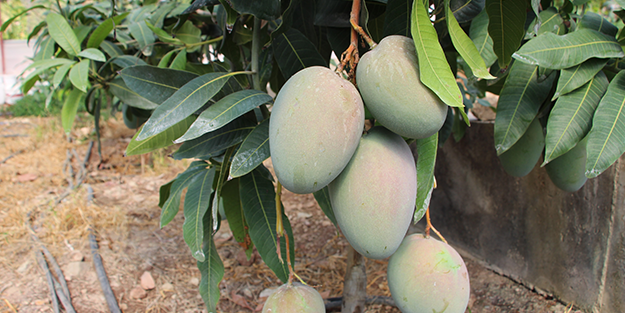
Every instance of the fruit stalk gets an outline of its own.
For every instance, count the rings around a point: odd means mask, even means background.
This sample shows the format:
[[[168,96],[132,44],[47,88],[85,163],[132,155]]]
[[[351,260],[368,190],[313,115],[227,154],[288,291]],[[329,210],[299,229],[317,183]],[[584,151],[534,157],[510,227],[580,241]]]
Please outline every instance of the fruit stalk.
[[[435,227],[431,224],[430,213],[430,209],[428,206],[428,208],[426,211],[426,218],[427,224],[425,230],[425,236],[428,237],[430,236],[430,229],[434,231],[437,235],[444,243],[448,244],[448,243],[445,239]]]

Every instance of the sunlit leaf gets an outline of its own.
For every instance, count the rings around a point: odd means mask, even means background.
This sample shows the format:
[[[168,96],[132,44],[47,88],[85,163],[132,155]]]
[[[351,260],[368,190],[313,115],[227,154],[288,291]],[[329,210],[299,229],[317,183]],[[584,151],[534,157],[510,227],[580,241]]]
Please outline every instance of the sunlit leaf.
[[[591,128],[593,115],[602,97],[606,91],[609,83],[604,73],[600,72],[583,86],[569,93],[562,96],[558,99],[549,115],[545,144],[544,165],[573,148],[577,143],[587,135]]]
[[[140,130],[134,135],[127,147],[125,153],[126,156],[143,154],[162,148],[169,146],[174,144],[174,140],[183,134],[188,129],[195,119],[195,116],[190,116],[161,133],[152,136],[142,141],[137,141],[136,138]]]
[[[270,157],[269,140],[269,119],[266,119],[251,131],[242,143],[239,149],[233,158],[231,168],[231,177],[239,177],[245,175],[253,170],[265,160]]]
[[[76,62],[72,62],[72,63],[65,64],[58,68],[53,77],[53,88],[58,88],[58,87],[62,82],[71,68],[75,63]]]
[[[147,25],[145,20],[143,20],[132,24],[128,27],[133,38],[136,40],[139,45],[139,47],[144,55],[149,56],[152,54],[153,47],[154,41],[154,35],[151,29]]]
[[[193,257],[200,262],[205,262],[205,255],[202,249],[202,244],[204,240],[204,230],[203,219],[210,206],[210,199],[212,192],[213,182],[215,175],[215,167],[208,169],[204,169],[188,187],[184,203],[184,214],[185,220],[183,224],[183,237],[190,249]]]
[[[71,56],[77,55],[81,50],[80,44],[75,34],[65,18],[61,15],[57,13],[51,12],[46,16],[46,21],[48,25],[48,31],[49,35],[53,38],[60,47]]]
[[[173,155],[174,159],[195,158],[209,158],[223,152],[222,150],[242,142],[243,140],[255,126],[255,121],[242,117],[231,122],[223,127],[194,139],[183,143],[178,150]]]
[[[84,59],[77,64],[72,67],[69,73],[70,80],[75,87],[83,92],[86,92],[89,85],[89,72],[90,60]]]
[[[179,70],[183,70],[186,68],[187,60],[187,51],[188,50],[184,49],[178,53],[172,62],[169,67],[170,69]]]
[[[438,133],[437,133],[427,138],[417,140],[417,149],[418,157],[416,166],[417,168],[417,179],[418,183],[416,203],[416,208],[413,222],[416,224],[423,216],[421,213],[425,211],[429,207],[431,196],[434,186],[434,171],[438,146]]]
[[[43,5],[36,5],[22,11],[5,21],[0,28],[0,32],[5,32],[6,29],[18,18],[32,10],[36,9],[45,8],[47,8]]]
[[[556,91],[552,99],[553,100],[564,94],[568,93],[580,87],[591,79],[605,66],[608,61],[607,59],[599,59],[593,58],[571,68],[561,69]]]
[[[69,137],[78,108],[79,104],[82,102],[82,98],[84,94],[83,92],[77,89],[73,89],[66,98],[62,108],[61,115],[62,125],[65,132]]]
[[[168,69],[145,65],[138,65],[125,68],[119,73],[128,87],[143,97],[157,104],[161,104],[170,97],[183,86],[190,81],[199,76],[190,72]]]
[[[588,136],[586,171],[586,177],[591,178],[596,177],[604,171],[616,161],[625,151],[625,115],[625,71],[620,71],[612,80],[609,85],[606,93],[599,104],[594,115],[591,130]]]
[[[561,69],[575,66],[592,57],[599,58],[619,58],[625,56],[622,49],[615,38],[591,29],[581,29],[565,35],[559,36],[549,32],[541,34],[524,44],[518,51],[514,53],[514,58],[526,63],[552,69]]]
[[[96,61],[102,62],[106,62],[106,58],[105,56],[101,51],[94,48],[88,48],[84,50],[77,54],[77,56],[82,57]]]
[[[106,38],[113,30],[115,26],[120,24],[123,19],[130,13],[126,12],[111,18],[109,18],[102,22],[91,34],[87,43],[87,48],[98,48]]]

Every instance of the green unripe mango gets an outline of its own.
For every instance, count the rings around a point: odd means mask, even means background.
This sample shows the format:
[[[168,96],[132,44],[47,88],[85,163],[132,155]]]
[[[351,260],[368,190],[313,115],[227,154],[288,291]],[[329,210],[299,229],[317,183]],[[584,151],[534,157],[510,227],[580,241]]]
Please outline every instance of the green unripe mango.
[[[295,193],[306,194],[322,189],[338,176],[349,161],[357,146],[364,127],[364,107],[357,89],[348,81],[340,77],[328,68],[316,66],[304,69],[295,74],[284,84],[273,105],[269,129],[269,145],[274,169],[278,179],[285,188]]]
[[[319,293],[312,287],[297,283],[290,284],[288,283],[281,286],[268,297],[263,307],[262,313],[326,313],[324,301]]]
[[[413,40],[403,36],[394,35],[386,37],[372,50],[364,54],[358,64],[356,71],[356,81],[366,107],[381,125],[402,136],[412,138],[426,138],[437,132],[443,125],[447,115],[447,106],[427,87],[421,83],[415,46]]]
[[[328,186],[330,199],[338,226],[354,249],[368,258],[383,259],[393,254],[401,242],[410,224],[415,207],[417,182],[415,161],[410,149],[402,137],[382,127],[374,127],[361,138],[357,149],[350,161],[341,174]]]
[[[460,256],[452,247],[441,241],[419,234],[413,234],[406,237],[395,253],[391,257],[388,264],[387,273],[388,284],[393,299],[400,310],[405,313],[430,313],[434,312],[457,313],[464,313],[469,301],[470,293],[469,275],[465,264]]]
[[[569,192],[574,192],[580,189],[584,185],[587,180],[585,173],[585,165],[587,157],[586,147],[587,145],[587,137],[576,143],[578,144],[566,153],[551,161],[545,166],[547,173],[554,185],[563,190]]]
[[[542,127],[538,119],[535,119],[529,126],[525,133],[518,140],[515,144],[502,154],[498,156],[505,171],[510,175],[517,177],[523,177],[530,173],[541,156],[545,143],[545,139]]]

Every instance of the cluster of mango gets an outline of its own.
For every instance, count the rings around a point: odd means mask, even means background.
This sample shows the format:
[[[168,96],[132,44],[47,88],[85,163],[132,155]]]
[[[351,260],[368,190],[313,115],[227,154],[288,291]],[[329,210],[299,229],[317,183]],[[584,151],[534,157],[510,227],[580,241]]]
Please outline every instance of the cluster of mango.
[[[284,187],[295,193],[305,194],[315,192],[327,186],[334,214],[339,228],[354,249],[368,258],[379,259],[390,257],[388,268],[388,284],[397,306],[404,312],[465,312],[469,298],[469,280],[466,266],[457,252],[447,244],[431,238],[416,234],[405,237],[414,213],[417,188],[417,174],[414,156],[404,138],[426,138],[436,133],[442,126],[447,115],[447,106],[420,81],[417,57],[413,40],[402,36],[388,36],[362,57],[356,69],[356,81],[358,88],[326,67],[309,67],[293,75],[282,88],[275,101],[270,121],[269,138],[273,166],[278,179]],[[325,312],[322,299],[313,288],[286,284],[268,299],[262,312]],[[377,125],[363,132],[365,123],[365,103]]]

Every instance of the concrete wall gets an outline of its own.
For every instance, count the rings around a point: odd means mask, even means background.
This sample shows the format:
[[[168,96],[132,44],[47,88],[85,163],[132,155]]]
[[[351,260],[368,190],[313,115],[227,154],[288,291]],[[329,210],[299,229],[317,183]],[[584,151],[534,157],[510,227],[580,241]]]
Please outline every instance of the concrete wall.
[[[500,272],[528,285],[552,294],[566,303],[572,303],[588,312],[625,312],[625,161],[621,160],[597,178],[588,180],[582,189],[574,193],[563,192],[552,184],[543,168],[537,166],[527,177],[517,178],[510,176],[503,171],[494,149],[493,124],[473,123],[464,138],[457,143],[450,139],[438,153],[436,171],[438,186],[432,194],[431,205],[432,223],[451,243]]]

